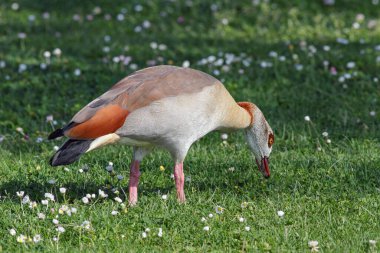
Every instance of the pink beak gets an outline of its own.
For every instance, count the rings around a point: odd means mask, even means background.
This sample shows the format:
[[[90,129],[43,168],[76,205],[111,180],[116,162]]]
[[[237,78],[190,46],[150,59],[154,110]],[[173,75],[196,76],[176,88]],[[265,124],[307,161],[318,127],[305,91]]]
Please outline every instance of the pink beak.
[[[259,170],[263,175],[265,178],[269,178],[270,177],[269,162],[269,157],[264,156],[261,160],[261,162],[260,164],[256,158],[256,162]]]

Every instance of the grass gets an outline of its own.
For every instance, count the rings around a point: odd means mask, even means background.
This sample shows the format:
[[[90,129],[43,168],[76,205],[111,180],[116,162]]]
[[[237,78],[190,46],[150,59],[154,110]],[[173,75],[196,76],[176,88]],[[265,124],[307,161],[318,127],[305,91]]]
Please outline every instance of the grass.
[[[379,101],[380,89],[378,72],[380,52],[375,49],[380,38],[380,24],[368,27],[371,22],[378,22],[379,6],[368,1],[359,5],[354,1],[338,1],[334,6],[325,6],[322,1],[262,1],[256,6],[250,1],[143,1],[140,13],[134,9],[139,2],[67,1],[19,1],[19,10],[12,10],[12,0],[0,2],[0,59],[6,66],[0,69],[0,134],[4,140],[0,142],[0,223],[1,249],[6,252],[37,251],[84,252],[184,252],[237,252],[309,252],[308,241],[318,240],[321,252],[357,252],[378,251],[378,247],[369,245],[369,240],[380,241],[380,204]],[[212,133],[193,145],[185,162],[185,175],[191,177],[185,186],[188,202],[184,206],[176,203],[174,183],[170,177],[172,162],[168,154],[162,151],[149,155],[143,162],[138,207],[124,208],[113,199],[118,196],[125,200],[123,192],[127,190],[131,148],[120,146],[104,148],[85,155],[81,160],[65,169],[49,167],[47,161],[61,141],[47,142],[46,137],[53,127],[45,121],[47,115],[53,115],[58,127],[65,123],[83,106],[133,70],[148,66],[153,59],[155,64],[181,64],[188,59],[192,67],[214,75],[221,80],[238,101],[252,101],[260,107],[275,132],[276,142],[271,157],[272,178],[265,181],[258,172],[241,133],[229,135],[228,144],[222,144],[219,133]],[[211,55],[224,59],[226,53],[234,53],[236,61],[226,67],[197,63]],[[88,193],[98,193],[100,188],[110,195],[107,199],[95,199],[85,206],[81,199]],[[23,191],[38,205],[32,210],[17,197],[16,191]],[[43,241],[20,243],[15,239],[21,234],[32,237],[40,233]],[[114,163],[116,173],[125,176],[120,181],[104,170],[110,160]],[[41,204],[46,192],[54,193],[57,201],[46,207]],[[72,216],[58,214],[58,209],[63,205],[78,208]],[[42,56],[46,50],[51,52],[56,48],[63,50],[60,57],[52,55],[49,61]],[[113,56],[132,56],[128,65],[113,62]],[[52,221],[56,215],[65,232],[60,235]],[[102,13],[87,20],[86,15],[92,13],[95,6],[101,7]],[[152,42],[166,45],[167,50],[151,49]],[[85,220],[92,222],[90,231],[80,226]],[[223,214],[215,214],[216,205],[225,208]],[[125,11],[124,20],[118,22],[116,15]],[[268,56],[272,50],[286,59]],[[146,228],[151,228],[147,238],[141,237]],[[68,189],[64,197],[59,191],[60,186]],[[150,20],[150,28],[142,28],[145,20]],[[348,44],[338,43],[337,38],[348,39]],[[19,72],[20,64],[27,64],[27,70]],[[330,67],[335,67],[339,74],[331,75]],[[163,228],[163,237],[157,237],[158,228]],[[73,21],[74,14],[80,14],[81,21]],[[9,235],[10,228],[16,229],[17,236]],[[46,220],[37,219],[40,212],[46,215]],[[51,17],[45,20],[41,15],[47,11]],[[281,219],[277,214],[280,209],[286,213]],[[78,172],[86,164],[89,172]],[[110,22],[104,19],[105,13],[112,16]],[[358,13],[364,14],[364,20],[356,19]],[[26,33],[26,39],[19,39],[19,33]],[[162,200],[161,194],[168,194],[168,201]],[[355,62],[353,69],[346,66],[349,62]],[[111,215],[112,210],[119,210],[118,216]],[[353,28],[353,22],[358,22],[360,29]],[[35,21],[29,21],[29,15],[35,15]],[[46,69],[41,69],[40,63],[48,64]],[[325,130],[330,135],[326,138],[321,135]],[[16,131],[17,126],[24,128],[22,133]],[[74,75],[76,69],[82,70],[80,75]],[[206,226],[211,227],[209,232],[202,230]],[[264,68],[268,61],[273,66]],[[303,120],[308,114],[310,122]],[[339,80],[345,73],[348,78]],[[35,142],[40,136],[43,142]],[[165,171],[158,169],[163,164]]]

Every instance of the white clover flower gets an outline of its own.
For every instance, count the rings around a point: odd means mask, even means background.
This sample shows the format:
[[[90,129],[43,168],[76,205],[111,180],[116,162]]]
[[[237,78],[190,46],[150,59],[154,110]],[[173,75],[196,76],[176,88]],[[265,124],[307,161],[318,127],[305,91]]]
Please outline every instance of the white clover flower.
[[[222,135],[221,133],[221,139],[223,140],[227,140],[228,138],[228,134],[227,133],[223,133]]]
[[[115,215],[119,214],[119,212],[114,210],[110,213],[115,216]]]
[[[144,22],[143,20],[142,26],[147,29],[151,27],[151,22],[147,20],[145,20]]]
[[[348,62],[347,64],[347,68],[352,69],[353,67],[354,69],[356,65],[355,62]]]
[[[209,226],[206,226],[202,229],[205,231],[209,231],[210,229],[210,227]]]
[[[283,212],[285,211],[280,210],[276,212],[278,213],[277,214],[279,217],[283,217],[285,213]]]
[[[71,211],[70,211],[68,206],[66,205],[62,205],[59,209],[59,214],[64,214],[66,212],[70,212],[71,215]]]
[[[337,38],[336,42],[337,40],[337,43],[345,45],[349,44],[349,41],[347,39],[341,38]]]
[[[309,240],[308,245],[310,248],[313,247],[317,247],[319,243],[317,242],[319,241],[310,241]]]
[[[67,190],[66,188],[62,187],[60,188],[59,189],[60,193],[65,194]]]
[[[110,47],[106,46],[104,47],[102,48],[104,49],[102,49],[104,53],[109,53],[110,51]]]
[[[295,68],[297,71],[301,71],[303,69],[303,65],[301,64],[295,64]]]
[[[21,73],[27,70],[27,65],[25,64],[20,64],[18,70],[19,73]]]
[[[273,64],[271,62],[265,61],[261,61],[260,63],[260,67],[263,68],[267,68],[272,67]]]
[[[234,167],[230,167],[228,170],[228,171],[233,172],[235,171],[235,168]]]
[[[111,37],[110,35],[105,35],[103,39],[104,39],[104,41],[108,43],[109,42],[110,42],[112,38]]]
[[[146,232],[142,232],[142,238],[146,238],[147,237],[147,233]]]
[[[46,122],[53,122],[54,118],[53,115],[47,115],[46,118]]]
[[[91,194],[87,193],[86,196],[89,200],[90,199],[92,198]]]
[[[42,15],[43,19],[49,19],[50,18],[50,14],[48,12],[44,12]]]
[[[94,198],[92,199],[96,198],[96,194],[94,192],[92,195],[91,193],[91,198]]]
[[[162,228],[157,229],[159,230],[158,235],[157,233],[158,237],[162,237],[163,233],[162,232]]]
[[[146,232],[150,232],[150,228],[146,228],[145,231]]]
[[[138,26],[135,27],[134,30],[137,34],[138,33],[142,31],[142,27],[138,25]]]
[[[30,15],[29,14],[28,19],[30,22],[34,22],[36,18],[35,15]]]
[[[77,213],[77,208],[73,207],[71,209],[72,214],[73,213]]]
[[[40,242],[42,239],[40,234],[38,234],[33,237],[33,242],[36,243]]]
[[[89,199],[87,197],[83,197],[82,200],[82,201],[84,204],[88,204],[89,203]]]
[[[13,236],[17,235],[16,234],[16,230],[13,228],[9,230],[9,233]]]
[[[158,44],[158,49],[162,51],[166,50],[167,48],[168,47],[164,44],[160,44],[159,46]]]
[[[215,212],[218,214],[222,214],[224,212],[224,208],[220,206],[216,206],[215,208]]]
[[[318,252],[319,249],[318,244],[319,244],[318,241],[310,241],[309,240],[308,245],[312,252]]]
[[[119,197],[115,197],[114,200],[119,203],[122,203],[123,202],[121,198]]]
[[[35,201],[31,201],[29,204],[29,208],[32,209],[36,207],[37,207],[37,202]]]
[[[50,179],[48,182],[48,183],[53,185],[54,183],[55,185],[56,181],[55,179]],[[54,196],[53,197],[54,199]]]
[[[26,33],[20,32],[22,33],[18,33],[18,38],[21,39],[25,39],[27,37]]]
[[[222,24],[224,25],[228,25],[229,24],[229,20],[227,18],[223,18],[221,21]]]
[[[275,58],[279,57],[278,56],[277,52],[273,51],[270,51],[269,53],[269,57]]]
[[[370,246],[374,247],[376,245],[377,241],[375,240],[369,240],[369,242]]]
[[[329,47],[331,46],[325,45],[323,47],[324,52],[325,51],[330,51],[331,48]]]
[[[360,28],[360,24],[358,22],[354,22],[352,25],[353,28],[355,29],[359,29]]]
[[[322,135],[324,137],[328,137],[328,132],[323,132]]]
[[[331,139],[327,139],[326,142],[327,144],[331,144]]]
[[[14,4],[13,2],[11,6],[12,10],[17,11],[19,8],[19,4],[15,2]]]
[[[248,206],[248,202],[242,202],[241,204],[241,208],[247,208]]]
[[[45,215],[44,213],[38,213],[37,215],[39,219],[44,220],[46,216]]]
[[[305,121],[310,122],[311,120],[309,116],[305,116],[304,119]]]
[[[17,237],[17,242],[21,243],[25,243],[27,239],[27,236],[21,234],[21,235]]]
[[[245,218],[241,217],[239,217],[239,222],[245,222]]]
[[[120,57],[116,56],[112,58],[112,59],[114,63],[119,63],[120,61]]]
[[[213,74],[216,76],[220,75],[220,71],[216,69],[214,71],[213,69]]]
[[[81,224],[81,228],[82,227],[87,230],[91,230],[91,225],[90,221],[86,220]]]
[[[245,229],[246,231],[250,231],[251,228],[249,226],[245,226]]]
[[[374,111],[370,111],[369,115],[370,113],[370,117],[371,115],[372,117],[376,116],[376,112]]]
[[[143,6],[139,4],[137,4],[136,6],[135,4],[134,10],[137,12],[141,12],[143,10]]]
[[[203,216],[201,219],[201,222],[205,222],[206,220],[205,216],[204,218]]]
[[[41,200],[42,205],[48,205],[48,200],[46,198],[45,200]]]
[[[53,54],[58,57],[61,56],[62,52],[60,48],[56,48],[53,50]]]
[[[46,193],[44,194],[45,198],[50,199],[52,201],[56,200],[55,199],[54,195],[50,193]]]
[[[113,170],[113,163],[111,162],[110,161],[109,165],[106,166],[106,170],[109,172],[112,172]]]
[[[107,195],[104,191],[103,192],[100,188],[99,191],[98,195],[102,198],[107,198],[108,197],[108,193]]]
[[[55,229],[60,233],[64,233],[65,232],[65,228],[61,226],[59,226]]]
[[[209,218],[213,218],[213,214],[211,212],[208,216]]]
[[[186,68],[190,67],[190,61],[186,60],[182,63],[182,67]]]
[[[152,49],[157,49],[158,48],[158,44],[156,42],[152,42],[151,41],[150,46]]]
[[[80,76],[81,74],[81,70],[78,68],[74,70],[74,75],[76,76]]]
[[[119,21],[123,21],[125,17],[124,16],[122,13],[119,13],[116,17],[117,20]]]
[[[51,53],[49,51],[45,51],[43,54],[44,57],[46,58],[50,58],[51,57]]]
[[[55,219],[52,220],[53,224],[57,225],[58,223],[59,225],[59,220]]]
[[[26,204],[30,202],[30,199],[28,195],[25,195],[23,198],[21,203],[24,204]]]
[[[162,198],[163,200],[167,200],[168,196],[165,194],[161,196],[163,197]]]
[[[82,169],[77,170],[80,172],[78,173],[83,173],[85,171]]]
[[[58,151],[59,149],[59,147],[57,146],[55,146],[53,147],[54,151]]]

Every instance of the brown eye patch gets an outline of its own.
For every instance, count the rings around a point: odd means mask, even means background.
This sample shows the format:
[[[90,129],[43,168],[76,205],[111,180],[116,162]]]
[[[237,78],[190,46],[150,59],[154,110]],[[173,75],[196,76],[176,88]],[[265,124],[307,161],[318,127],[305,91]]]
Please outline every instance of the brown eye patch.
[[[268,141],[268,145],[270,149],[273,144],[274,142],[274,137],[273,133],[270,133],[269,136]]]

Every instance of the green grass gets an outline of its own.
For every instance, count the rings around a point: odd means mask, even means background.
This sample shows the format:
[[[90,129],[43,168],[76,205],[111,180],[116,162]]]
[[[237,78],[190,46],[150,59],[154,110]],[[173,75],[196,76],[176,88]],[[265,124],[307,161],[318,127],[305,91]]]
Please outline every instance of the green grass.
[[[369,240],[380,241],[380,157],[379,104],[380,86],[378,81],[380,62],[375,60],[380,54],[376,49],[380,39],[379,6],[367,1],[359,4],[355,1],[338,1],[334,6],[325,6],[322,1],[262,1],[258,6],[249,1],[204,1],[198,0],[190,1],[143,1],[141,13],[133,10],[139,1],[80,1],[19,1],[20,7],[17,11],[11,10],[12,0],[0,2],[0,61],[5,61],[6,66],[0,69],[0,134],[4,139],[0,144],[0,225],[1,249],[6,252],[34,251],[85,252],[204,252],[208,251],[219,252],[309,252],[308,241],[318,240],[321,252],[376,252],[380,246],[370,246]],[[62,140],[50,142],[45,139],[53,127],[46,122],[46,116],[52,114],[60,127],[83,106],[133,70],[130,65],[135,63],[138,69],[148,66],[152,59],[157,64],[181,65],[187,59],[196,68],[217,76],[238,101],[252,101],[260,107],[275,132],[276,141],[271,157],[272,178],[264,180],[258,171],[241,133],[230,134],[227,145],[222,144],[219,133],[212,133],[193,145],[185,162],[185,175],[192,179],[184,184],[188,201],[184,206],[176,203],[174,183],[170,177],[173,164],[168,154],[162,151],[151,154],[143,162],[138,206],[125,209],[113,199],[118,195],[124,200],[128,182],[128,167],[131,160],[131,147],[112,146],[86,154],[79,162],[68,166],[69,171],[48,166],[48,160]],[[224,59],[227,52],[241,58],[231,64],[228,71],[212,64],[200,65],[199,61],[211,55]],[[97,193],[100,188],[110,195],[107,199],[95,199],[85,206],[81,199],[88,193]],[[33,209],[21,204],[15,192],[22,190],[38,205]],[[45,71],[40,68],[40,63],[47,63],[43,51],[52,51],[56,48],[63,50],[60,57],[52,56]],[[39,233],[43,241],[19,243],[16,239],[21,233],[32,237]],[[110,160],[114,163],[116,173],[125,176],[121,182],[104,170]],[[46,192],[54,193],[57,201],[46,207],[41,204]],[[72,216],[58,214],[58,209],[63,205],[78,208]],[[119,55],[132,56],[132,61],[127,65],[113,62],[113,57]],[[66,231],[59,236],[52,221],[56,216]],[[101,7],[102,13],[93,17],[93,21],[86,20],[86,15],[91,13],[96,6]],[[139,32],[134,30],[147,19],[152,26]],[[364,14],[364,20],[358,21],[360,29],[352,28],[358,13]],[[166,45],[167,49],[163,51],[149,47],[152,42]],[[285,61],[268,56],[272,50],[285,57]],[[91,222],[91,231],[80,227],[85,219]],[[123,21],[116,21],[116,15],[127,10]],[[351,73],[351,78],[340,83],[339,76]],[[272,62],[273,67],[261,68],[262,61]],[[225,208],[223,214],[215,214],[216,205]],[[339,73],[335,76],[330,74],[329,67],[335,67]],[[65,197],[58,192],[60,187],[68,188]],[[18,72],[20,64],[27,64],[27,71]],[[338,38],[348,39],[348,45],[337,43]],[[81,22],[72,21],[74,13],[81,16]],[[151,228],[147,238],[141,238],[146,228]],[[50,12],[49,20],[42,19],[43,12]],[[90,168],[88,172],[78,172],[86,164]],[[286,214],[281,219],[276,213],[282,209]],[[163,237],[157,237],[158,228],[163,228]],[[10,228],[16,229],[17,236],[9,235]],[[18,39],[18,33],[26,33],[26,39]],[[355,68],[347,68],[347,62],[355,62]],[[46,220],[37,219],[40,212],[46,215]],[[321,134],[327,131],[330,145]],[[28,21],[28,15],[35,15],[35,22]],[[379,22],[373,27],[367,27],[372,20]],[[110,22],[104,19],[105,13],[112,16]],[[75,69],[81,69],[81,76],[74,75]],[[216,4],[218,11],[211,11],[211,4]],[[303,120],[306,115],[311,116],[311,123]],[[162,200],[161,194],[168,194],[168,201]],[[118,216],[110,215],[113,210],[119,210]],[[112,38],[107,43],[104,38],[107,34]],[[23,127],[23,133],[16,132],[17,127]],[[331,48],[328,52],[323,49],[326,44]],[[38,137],[44,138],[40,144],[36,142]],[[209,232],[202,230],[206,226],[211,227]],[[185,22],[177,22],[180,16]],[[158,170],[164,164],[165,171]]]

